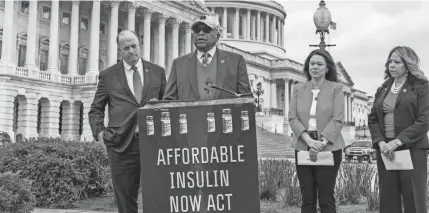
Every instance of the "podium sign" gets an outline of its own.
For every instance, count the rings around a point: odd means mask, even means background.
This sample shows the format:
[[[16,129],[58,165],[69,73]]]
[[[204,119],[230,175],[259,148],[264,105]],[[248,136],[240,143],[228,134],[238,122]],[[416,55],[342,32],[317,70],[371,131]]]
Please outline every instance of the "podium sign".
[[[257,144],[256,140],[254,98],[240,98],[202,101],[166,102],[161,101],[150,103],[138,111],[140,134],[140,147],[143,195],[143,212],[151,213],[196,212],[200,213],[219,212],[250,213],[260,212],[258,171]]]

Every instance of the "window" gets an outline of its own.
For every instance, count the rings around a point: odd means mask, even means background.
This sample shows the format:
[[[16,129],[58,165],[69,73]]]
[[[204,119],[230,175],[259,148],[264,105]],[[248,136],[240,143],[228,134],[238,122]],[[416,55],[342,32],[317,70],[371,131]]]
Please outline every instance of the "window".
[[[122,28],[118,27],[118,35],[122,30]]]
[[[106,33],[106,24],[104,23],[100,23],[100,35],[105,35]]]
[[[18,63],[18,67],[23,67],[25,65],[26,57],[26,46],[24,45],[19,45],[19,54]]]
[[[87,30],[88,28],[88,22],[89,24],[88,18],[81,17],[80,24],[80,29],[82,29]]]
[[[85,75],[86,71],[87,59],[85,58],[80,57],[78,60],[79,66],[79,73],[77,74],[81,75]]]
[[[5,4],[5,0],[0,0],[0,8],[4,8]]]
[[[28,16],[29,12],[29,1],[21,1],[20,8],[20,13],[23,14],[27,14]]]
[[[45,20],[50,20],[51,16],[51,8],[47,6],[42,6],[42,19]]]
[[[64,54],[61,54],[60,61],[60,72],[63,74],[67,74],[68,72],[68,55]]]
[[[67,12],[63,12],[62,15],[62,24],[68,25],[70,24],[71,14]]]
[[[39,67],[41,71],[46,71],[47,69],[48,55],[48,51],[46,50],[41,50],[39,54],[39,59],[40,57],[39,62],[40,62]]]
[[[2,40],[0,40],[0,57],[1,59],[2,46]]]

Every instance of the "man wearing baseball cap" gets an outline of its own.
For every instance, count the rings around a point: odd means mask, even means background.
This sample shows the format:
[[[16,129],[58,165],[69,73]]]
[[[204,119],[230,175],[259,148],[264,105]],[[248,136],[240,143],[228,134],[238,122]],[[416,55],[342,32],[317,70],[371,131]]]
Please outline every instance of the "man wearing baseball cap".
[[[194,44],[196,48],[196,51],[174,59],[163,100],[194,100],[213,99],[230,98],[235,97],[234,94],[211,88],[212,85],[240,94],[251,94],[250,85],[245,61],[242,55],[219,49],[216,45],[220,37],[221,29],[219,22],[216,16],[202,16],[194,22],[191,27],[195,36]]]

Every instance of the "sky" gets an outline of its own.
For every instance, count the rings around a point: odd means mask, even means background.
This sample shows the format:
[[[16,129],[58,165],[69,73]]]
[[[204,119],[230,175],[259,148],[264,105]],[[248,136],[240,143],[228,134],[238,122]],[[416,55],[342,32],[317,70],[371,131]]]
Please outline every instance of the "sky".
[[[383,82],[384,65],[391,49],[397,46],[408,46],[415,50],[421,61],[421,68],[429,78],[429,1],[353,1],[325,0],[326,6],[331,13],[332,20],[336,23],[336,30],[330,30],[328,43],[337,45],[328,49],[335,61],[340,61],[354,82],[354,88],[364,91],[373,96],[376,90]],[[285,45],[287,58],[303,63],[308,55],[315,47],[309,47],[309,44],[319,44],[320,40],[319,34],[315,34],[316,28],[313,21],[313,16],[318,7],[320,1],[314,0],[291,0],[287,1],[278,1],[284,8],[287,14],[285,22]]]

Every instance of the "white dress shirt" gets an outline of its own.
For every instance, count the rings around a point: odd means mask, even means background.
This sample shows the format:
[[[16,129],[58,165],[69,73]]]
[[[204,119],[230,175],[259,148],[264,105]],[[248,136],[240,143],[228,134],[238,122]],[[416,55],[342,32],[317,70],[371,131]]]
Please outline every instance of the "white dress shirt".
[[[135,96],[134,88],[133,83],[133,76],[134,70],[131,69],[132,66],[128,64],[124,61],[123,60],[124,64],[124,68],[127,81],[128,85],[134,96]],[[139,59],[136,65],[134,66],[136,66],[141,78],[142,84],[144,87],[143,82],[144,84],[143,66],[142,61],[143,60]]]
[[[320,91],[320,89],[312,89],[313,96],[312,103],[310,111],[309,122],[308,130],[311,131],[317,131],[316,119],[316,115],[317,99],[318,94]]]
[[[208,64],[210,63],[213,57],[216,52],[216,44],[213,48],[206,52],[209,54],[211,55],[209,56],[208,57]],[[204,52],[197,50],[197,58],[202,64],[203,62],[203,57],[202,57],[204,53]]]

